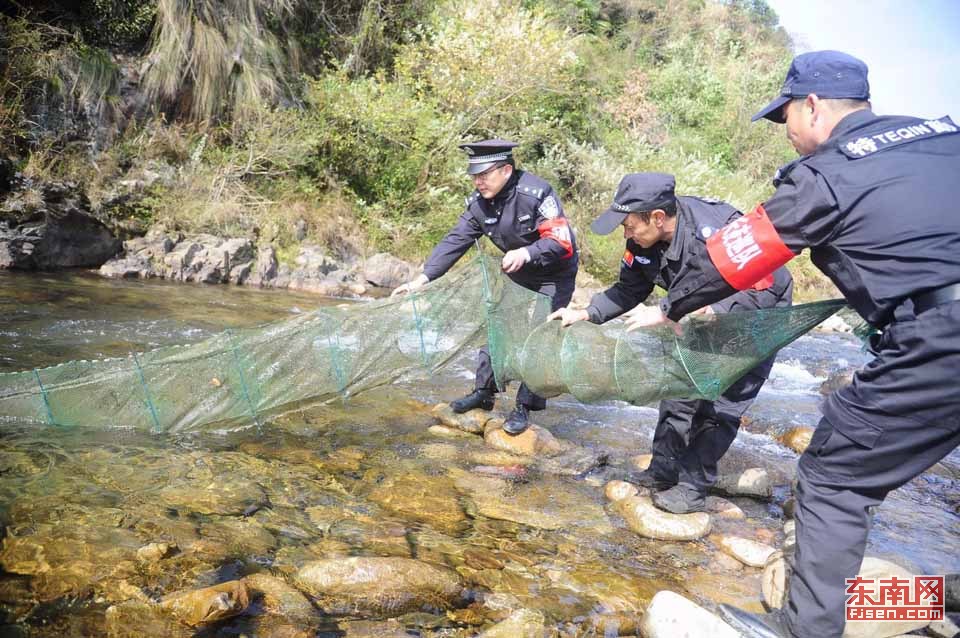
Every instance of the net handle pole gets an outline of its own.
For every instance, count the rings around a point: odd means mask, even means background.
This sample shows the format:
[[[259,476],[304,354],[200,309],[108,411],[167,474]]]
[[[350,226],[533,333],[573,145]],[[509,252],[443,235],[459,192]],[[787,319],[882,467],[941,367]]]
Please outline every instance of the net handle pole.
[[[252,401],[243,372],[238,351],[236,347],[232,330],[228,329],[225,332],[233,355],[234,365],[238,374],[241,386],[242,394],[247,404],[258,430],[262,428],[262,426],[255,407]]]
[[[425,367],[429,366],[422,323],[419,311],[417,305],[417,294],[415,291],[411,293],[411,300],[415,323],[418,332],[422,362]]]
[[[33,368],[34,375],[39,387],[46,412],[48,421],[48,425],[57,425],[54,419],[46,390],[43,385],[38,370]]]
[[[156,409],[153,403],[137,353],[135,351],[132,355],[138,374],[139,378],[145,397],[154,425],[151,433],[158,434],[162,432],[162,427],[160,423]]]

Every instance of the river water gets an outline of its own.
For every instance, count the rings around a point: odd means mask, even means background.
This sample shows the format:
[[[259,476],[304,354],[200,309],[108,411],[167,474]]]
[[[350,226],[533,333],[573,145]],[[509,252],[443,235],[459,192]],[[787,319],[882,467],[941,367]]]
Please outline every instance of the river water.
[[[669,588],[709,608],[724,601],[759,610],[760,570],[721,561],[713,539],[682,543],[647,540],[636,535],[605,502],[603,484],[622,475],[634,455],[649,452],[657,409],[616,403],[584,405],[566,396],[555,399],[535,420],[558,437],[609,459],[607,465],[585,476],[564,476],[486,446],[480,437],[437,438],[428,406],[462,395],[472,387],[472,357],[466,355],[433,379],[414,376],[341,402],[301,409],[275,419],[263,429],[209,430],[178,436],[63,428],[5,426],[0,435],[0,518],[5,530],[0,562],[0,635],[25,636],[418,636],[476,636],[515,608],[541,612],[549,636],[635,635],[634,623],[655,591]],[[115,356],[169,344],[197,341],[223,329],[281,320],[335,300],[275,291],[108,280],[85,274],[29,275],[0,272],[0,372],[42,367],[73,359]],[[149,603],[175,591],[194,589],[254,574],[269,574],[289,583],[305,561],[350,556],[410,557],[457,571],[470,591],[461,609],[408,612],[404,614],[298,615],[252,606],[241,616],[193,630],[161,614],[145,619],[128,601]],[[742,536],[776,545],[783,540],[781,503],[787,498],[797,456],[774,438],[794,426],[817,425],[821,384],[830,374],[862,365],[868,358],[852,336],[814,332],[785,348],[720,471],[764,467],[777,486],[772,502],[731,498],[746,514],[746,520],[714,520],[714,533]],[[960,455],[955,451],[944,463],[891,495],[876,515],[868,553],[931,574],[960,571]],[[167,543],[163,558],[146,559],[137,551],[152,543]]]

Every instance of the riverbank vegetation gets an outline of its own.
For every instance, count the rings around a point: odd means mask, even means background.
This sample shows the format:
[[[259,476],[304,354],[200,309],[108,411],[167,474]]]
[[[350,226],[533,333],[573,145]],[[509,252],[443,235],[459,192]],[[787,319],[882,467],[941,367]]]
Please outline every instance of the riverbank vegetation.
[[[677,175],[678,192],[724,199],[746,210],[771,193],[770,175],[794,155],[778,126],[748,123],[751,112],[777,91],[791,56],[790,41],[763,0],[358,0],[311,4],[294,0],[247,0],[225,3],[208,0],[86,0],[75,4],[46,0],[3,16],[0,141],[21,172],[35,179],[67,179],[81,183],[100,217],[115,227],[141,229],[157,224],[176,230],[249,236],[277,247],[280,255],[295,255],[298,242],[311,240],[339,253],[387,252],[420,261],[458,216],[471,187],[463,172],[461,141],[496,136],[519,141],[518,164],[554,183],[578,231],[586,269],[605,282],[615,278],[623,239],[590,235],[588,222],[608,205],[620,176],[631,171],[665,171]],[[806,299],[830,294],[829,285],[802,258],[791,266]]]

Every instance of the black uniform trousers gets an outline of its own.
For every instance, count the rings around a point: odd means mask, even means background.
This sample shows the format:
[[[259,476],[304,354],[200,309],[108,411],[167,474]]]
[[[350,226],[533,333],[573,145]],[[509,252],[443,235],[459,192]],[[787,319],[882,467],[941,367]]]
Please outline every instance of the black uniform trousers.
[[[651,473],[660,480],[672,483],[679,482],[691,485],[704,492],[717,481],[717,464],[736,437],[742,416],[753,402],[770,373],[776,357],[771,357],[755,367],[726,390],[717,401],[701,400],[665,400],[660,402],[658,423],[655,430],[652,447]]]
[[[551,298],[551,310],[555,311],[568,305],[575,289],[575,280],[572,276],[560,280],[533,284],[529,284],[520,279],[513,279],[517,283]],[[497,387],[488,348],[485,346],[479,350],[479,360],[475,378],[475,390],[485,389],[492,394],[497,391]],[[525,384],[521,383],[517,395],[517,404],[525,406],[530,410],[543,410],[546,406],[546,399],[530,391]]]
[[[798,471],[796,527],[797,543],[785,614],[792,633],[799,638],[839,638],[844,630],[845,579],[856,576],[860,568],[871,523],[871,508],[882,503],[888,493],[916,477],[960,445],[960,392],[957,388],[957,375],[960,370],[960,302],[952,302],[921,313],[915,320],[899,321],[889,325],[871,350],[878,356],[854,376],[853,383],[829,398],[810,444],[800,459]]]

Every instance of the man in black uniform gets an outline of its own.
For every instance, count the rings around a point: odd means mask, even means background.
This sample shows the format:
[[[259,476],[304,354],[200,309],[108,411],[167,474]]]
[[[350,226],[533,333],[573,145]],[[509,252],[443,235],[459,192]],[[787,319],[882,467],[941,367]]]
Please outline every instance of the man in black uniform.
[[[678,318],[749,285],[808,247],[813,262],[834,282],[857,312],[881,333],[870,341],[874,359],[854,375],[853,383],[829,396],[811,443],[799,460],[797,476],[797,542],[785,609],[760,617],[725,606],[724,615],[747,636],[840,637],[845,625],[845,580],[859,573],[873,510],[892,491],[917,476],[960,445],[960,396],[956,383],[960,352],[960,130],[947,116],[937,119],[874,115],[870,110],[866,64],[835,50],[801,54],[793,62],[780,95],[754,117],[786,124],[787,136],[802,157],[778,171],[773,198],[709,238],[699,260],[678,280],[664,304],[642,319],[645,325]]]
[[[562,320],[564,326],[583,320],[601,324],[623,314],[630,317],[632,310],[647,298],[656,286],[669,290],[674,281],[686,268],[688,259],[716,230],[742,215],[727,203],[675,194],[675,178],[671,175],[656,173],[627,174],[621,181],[611,207],[596,219],[590,229],[604,236],[622,224],[626,244],[618,282],[611,288],[594,296],[586,309],[561,308],[548,318]],[[654,504],[661,509],[679,514],[704,511],[707,491],[717,480],[717,463],[735,439],[742,416],[752,403],[770,373],[775,356],[758,365],[730,387],[718,400],[665,400],[660,403],[658,421],[652,445],[653,458],[649,469],[629,478],[642,486],[657,490],[653,497]],[[784,267],[765,281],[704,308],[703,312],[722,313],[786,306],[791,304],[793,280]]]
[[[515,168],[512,152],[517,143],[496,139],[460,145],[468,155],[468,171],[477,190],[466,200],[466,209],[456,225],[436,247],[426,262],[421,275],[396,289],[394,295],[414,290],[446,273],[476,240],[486,235],[504,254],[501,265],[504,272],[517,284],[551,297],[553,310],[565,306],[573,294],[578,264],[578,253],[574,235],[556,194],[548,183],[536,176]],[[486,347],[480,350],[474,392],[450,404],[455,412],[462,413],[475,408],[492,409],[497,388],[488,351]],[[546,401],[521,384],[517,394],[516,404],[502,428],[510,434],[520,434],[528,428],[528,411],[545,409]]]

